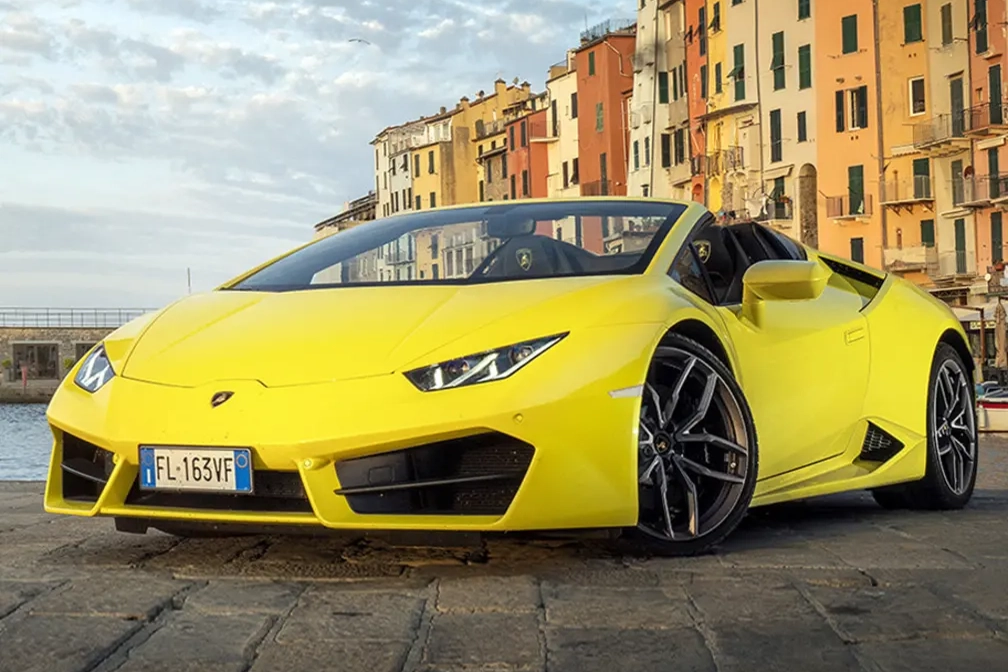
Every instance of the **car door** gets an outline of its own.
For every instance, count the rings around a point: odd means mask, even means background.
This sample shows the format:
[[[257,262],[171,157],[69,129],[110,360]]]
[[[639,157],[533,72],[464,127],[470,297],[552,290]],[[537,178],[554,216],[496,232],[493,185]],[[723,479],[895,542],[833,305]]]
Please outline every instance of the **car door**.
[[[716,310],[731,338],[738,362],[737,375],[754,415],[760,447],[760,480],[787,473],[844,453],[854,427],[861,414],[868,380],[869,342],[866,321],[860,311],[864,302],[841,278],[833,278],[816,299],[765,301],[759,326],[744,317],[741,296],[741,279],[749,266],[763,260],[803,260],[804,254],[792,243],[788,245],[759,225],[746,225],[756,227],[749,230],[748,250],[741,254],[734,270],[735,288],[716,294]],[[711,224],[696,231],[690,244],[702,248],[718,235],[718,224]]]

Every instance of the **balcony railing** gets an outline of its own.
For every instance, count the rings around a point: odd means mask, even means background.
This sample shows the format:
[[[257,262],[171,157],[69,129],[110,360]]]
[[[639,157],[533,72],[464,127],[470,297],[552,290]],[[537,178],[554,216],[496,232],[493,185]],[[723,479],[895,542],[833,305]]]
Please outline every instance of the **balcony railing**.
[[[134,319],[152,311],[151,309],[57,308],[0,308],[0,327],[17,328],[82,328],[115,329]]]
[[[861,216],[870,216],[873,212],[873,203],[871,195],[849,194],[848,195],[828,197],[826,199],[826,204],[827,216],[831,218],[853,218]]]
[[[891,180],[884,182],[884,199],[880,202],[891,204],[933,200],[931,177],[926,175],[911,178]]]
[[[558,136],[558,129],[545,118],[541,117],[528,122],[528,132],[530,140],[555,140]]]
[[[476,139],[482,139],[502,133],[505,128],[505,124],[504,120],[498,119],[497,120],[487,121],[477,120],[475,124],[475,129]]]
[[[913,144],[915,148],[920,149],[947,142],[957,139],[965,139],[969,118],[969,110],[965,110],[952,114],[945,114],[939,115],[927,121],[918,123],[913,126]]]
[[[937,273],[937,277],[964,276],[972,275],[975,270],[970,268],[969,258],[965,250],[954,250],[954,251],[939,252],[939,269]]]
[[[606,180],[608,181],[594,181],[580,184],[581,196],[595,196],[618,195],[615,190],[615,182]]]
[[[981,133],[1001,127],[1008,126],[1008,99],[998,101],[991,101],[971,107],[967,112],[968,130],[974,132]]]
[[[960,176],[951,180],[953,202],[954,206],[982,206],[988,204],[993,200],[1008,198],[1008,176],[996,175],[985,175],[966,178]]]
[[[937,275],[939,267],[939,257],[936,247],[920,245],[916,246],[895,248],[885,248],[883,252],[885,269],[889,271],[905,271],[916,270],[923,271],[930,275]]]
[[[791,220],[793,217],[793,203],[790,201],[771,201],[765,205],[765,211],[756,216],[756,221]]]

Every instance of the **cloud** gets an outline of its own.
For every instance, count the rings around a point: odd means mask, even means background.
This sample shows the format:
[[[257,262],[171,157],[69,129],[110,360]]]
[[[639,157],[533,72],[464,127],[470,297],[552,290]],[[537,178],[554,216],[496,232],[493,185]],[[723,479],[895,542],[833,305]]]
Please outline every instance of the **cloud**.
[[[506,0],[496,3],[447,0],[0,0],[0,155],[0,229],[14,232],[0,248],[0,304],[97,302],[108,306],[148,292],[152,302],[167,301],[179,267],[193,266],[195,276],[229,277],[313,235],[311,226],[374,186],[370,141],[380,129],[455,104],[459,97],[490,88],[495,78],[528,80],[540,89],[549,64],[560,60],[586,23],[634,13],[636,1]],[[98,279],[105,270],[132,279],[114,284]],[[32,285],[49,271],[51,280]]]

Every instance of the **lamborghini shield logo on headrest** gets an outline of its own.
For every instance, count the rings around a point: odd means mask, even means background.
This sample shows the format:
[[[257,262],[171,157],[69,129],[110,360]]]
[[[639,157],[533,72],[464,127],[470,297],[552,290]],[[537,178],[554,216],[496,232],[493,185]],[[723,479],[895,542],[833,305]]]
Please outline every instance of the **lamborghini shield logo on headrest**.
[[[711,245],[709,241],[700,239],[694,241],[694,245],[697,252],[698,256],[703,263],[706,263],[710,256],[711,250]]]
[[[532,262],[532,253],[530,249],[526,248],[521,248],[516,251],[516,258],[518,263],[522,270],[527,271],[531,268]]]

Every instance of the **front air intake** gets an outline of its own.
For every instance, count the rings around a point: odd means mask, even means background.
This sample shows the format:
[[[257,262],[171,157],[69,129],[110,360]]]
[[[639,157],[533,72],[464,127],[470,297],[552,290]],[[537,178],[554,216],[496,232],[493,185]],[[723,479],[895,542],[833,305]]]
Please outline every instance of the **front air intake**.
[[[900,441],[869,421],[859,458],[864,461],[883,463],[895,456],[904,446]]]

